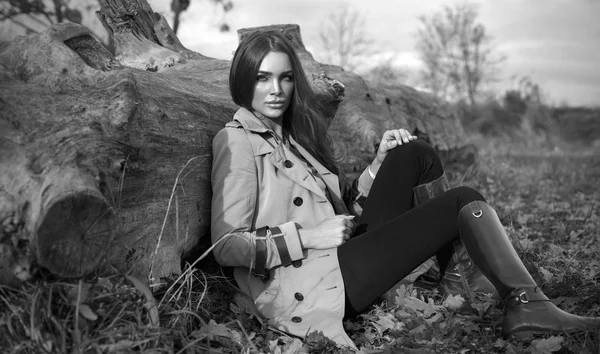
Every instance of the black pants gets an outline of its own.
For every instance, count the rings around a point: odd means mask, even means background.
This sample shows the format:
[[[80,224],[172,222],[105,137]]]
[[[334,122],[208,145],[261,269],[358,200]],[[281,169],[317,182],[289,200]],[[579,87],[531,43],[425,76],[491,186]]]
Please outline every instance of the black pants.
[[[460,187],[452,189],[429,201],[417,206],[413,205],[413,188],[421,184],[430,182],[440,177],[444,171],[436,151],[425,142],[418,140],[391,149],[379,170],[371,189],[354,235],[351,239],[338,248],[338,254],[341,271],[346,290],[347,316],[364,311],[383,294],[427,259],[436,254],[440,257],[443,252],[452,249],[452,243],[458,236],[457,216],[462,207],[475,200],[485,200],[480,193],[469,187]]]

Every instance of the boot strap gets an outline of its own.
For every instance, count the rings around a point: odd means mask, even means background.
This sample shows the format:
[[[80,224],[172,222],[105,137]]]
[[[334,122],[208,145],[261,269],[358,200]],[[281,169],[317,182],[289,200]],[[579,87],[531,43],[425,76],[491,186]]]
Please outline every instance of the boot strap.
[[[539,289],[537,286],[533,288],[527,288],[515,289],[511,294],[506,297],[504,302],[505,310],[522,304],[526,304],[531,302],[550,301]]]
[[[446,175],[444,171],[440,177],[428,183],[421,184],[413,188],[413,195],[414,205],[418,205],[423,203],[447,191],[450,187],[450,186]]]

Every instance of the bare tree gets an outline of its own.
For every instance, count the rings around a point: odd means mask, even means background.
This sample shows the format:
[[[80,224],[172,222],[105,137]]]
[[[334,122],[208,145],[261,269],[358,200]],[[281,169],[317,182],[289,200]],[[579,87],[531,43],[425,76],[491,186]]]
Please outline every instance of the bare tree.
[[[365,18],[361,13],[345,4],[340,10],[329,14],[319,32],[320,41],[325,54],[324,61],[330,64],[334,64],[342,67],[348,70],[354,70],[360,62],[361,58],[372,51],[372,42],[366,33],[365,24]]]
[[[23,15],[31,21],[36,22],[45,26],[49,26],[56,23],[60,23],[66,20],[72,22],[81,24],[83,18],[81,10],[76,1],[68,0],[53,0],[49,1],[35,0],[0,0],[0,21],[9,20],[18,25],[24,28],[29,32],[38,32],[26,23],[18,20],[19,15]],[[85,10],[91,10],[93,5],[86,3]]]
[[[388,86],[396,86],[404,84],[406,85],[411,79],[412,74],[409,69],[395,66],[391,57],[384,60],[375,66],[371,68],[362,75],[365,79],[377,85]]]
[[[497,52],[491,44],[492,37],[488,35],[484,26],[477,21],[478,9],[474,4],[466,2],[452,6],[447,5],[440,11],[428,16],[424,15],[420,17],[421,26],[416,34],[417,44],[417,49],[425,65],[422,73],[424,85],[430,89],[436,97],[453,100],[467,101],[472,110],[475,106],[477,98],[481,91],[484,84],[496,79],[500,64],[505,58]]]
[[[191,0],[172,0],[171,5],[171,9],[173,12],[173,32],[176,34],[179,28],[180,20],[181,13],[187,10],[190,5]],[[233,2],[229,0],[210,0],[217,5],[221,5],[223,12],[223,17],[219,26],[221,31],[224,32],[229,31],[229,26],[225,20],[224,15],[233,9]]]
[[[26,33],[37,33],[49,26],[66,21],[82,24],[83,14],[97,10],[99,5],[97,0],[0,0],[0,22],[5,21],[9,21],[24,29]],[[191,0],[171,0],[171,9],[173,12],[173,29],[176,34],[180,24],[180,14],[189,8]],[[223,10],[221,19],[217,22],[221,31],[229,31],[229,26],[225,19],[225,14],[233,9],[233,2],[230,0],[209,0],[217,6],[220,6]],[[103,28],[99,28],[102,33],[98,33],[95,29],[90,28],[97,37],[111,52],[113,46],[112,37],[106,35]],[[104,38],[108,38],[108,42],[104,42]]]
[[[41,32],[50,26],[58,23],[71,22],[86,26],[99,41],[108,49],[112,52],[114,44],[111,38],[93,14],[99,7],[98,0],[0,0],[0,21],[2,24],[2,30],[11,29],[15,30],[14,34],[29,34]],[[3,41],[12,38],[10,34],[5,33],[0,37]]]

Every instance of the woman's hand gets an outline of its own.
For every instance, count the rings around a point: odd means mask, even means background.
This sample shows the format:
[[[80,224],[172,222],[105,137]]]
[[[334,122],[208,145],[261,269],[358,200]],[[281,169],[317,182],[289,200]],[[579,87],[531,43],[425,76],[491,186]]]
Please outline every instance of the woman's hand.
[[[376,157],[370,167],[372,173],[376,174],[380,166],[384,160],[387,155],[388,151],[404,143],[408,143],[418,138],[417,137],[408,132],[406,129],[395,129],[391,130],[387,130],[383,135],[377,152]]]
[[[326,219],[316,226],[312,228],[304,229],[299,229],[298,232],[304,249],[325,249],[338,247],[351,237],[354,227],[353,221],[354,215],[337,215]]]
[[[417,137],[411,134],[405,129],[396,129],[392,130],[387,130],[383,135],[380,143],[377,154],[377,159],[381,164],[386,156],[388,151],[404,143],[408,143],[413,140],[417,139]]]

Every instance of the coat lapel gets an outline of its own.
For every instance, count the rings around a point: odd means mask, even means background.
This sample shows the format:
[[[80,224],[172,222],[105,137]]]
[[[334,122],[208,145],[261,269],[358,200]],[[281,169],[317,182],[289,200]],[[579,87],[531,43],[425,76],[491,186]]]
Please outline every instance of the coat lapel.
[[[283,174],[296,183],[316,194],[322,197],[326,197],[325,193],[318,185],[307,169],[304,166],[300,159],[293,154],[289,149],[282,144],[279,144],[271,154],[269,158],[272,164]],[[285,167],[285,161],[288,160],[292,163],[292,167]]]
[[[323,179],[333,197],[335,196],[338,200],[341,200],[341,194],[339,186],[339,178],[334,174],[326,168],[301,146],[294,139],[290,138],[291,142],[305,159],[316,169]]]
[[[308,171],[298,157],[297,157],[286,147],[282,144],[276,141],[271,130],[269,129],[261,122],[248,110],[244,108],[240,108],[235,114],[234,119],[240,123],[246,130],[255,133],[248,135],[252,145],[255,155],[265,155],[269,154],[268,158],[278,171],[286,176],[291,180],[316,194],[325,198],[326,196],[324,192],[310,175]],[[285,167],[285,160],[291,161],[292,167]],[[302,156],[310,155],[303,149]],[[316,162],[311,156],[311,163]],[[294,146],[300,146],[294,141]],[[325,168],[319,164],[319,168]]]
[[[273,136],[273,133],[248,110],[244,108],[240,108],[236,113],[234,117],[245,129],[254,133],[249,136],[252,143],[255,155],[270,154],[269,158],[272,164],[283,174],[296,183],[316,194],[322,197],[326,198],[325,192],[322,190],[298,157],[282,144],[277,142]],[[327,169],[300,145],[294,139],[290,137],[291,142],[302,156],[316,169],[323,179],[330,192],[330,195],[338,206],[344,206],[342,201],[338,177]],[[285,161],[288,160],[292,162],[292,167],[285,167]]]

